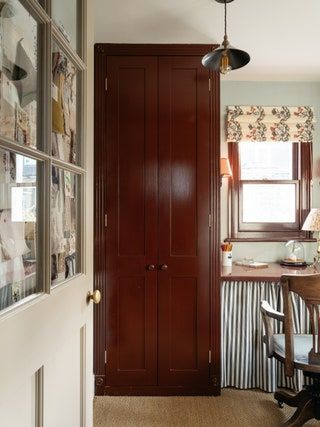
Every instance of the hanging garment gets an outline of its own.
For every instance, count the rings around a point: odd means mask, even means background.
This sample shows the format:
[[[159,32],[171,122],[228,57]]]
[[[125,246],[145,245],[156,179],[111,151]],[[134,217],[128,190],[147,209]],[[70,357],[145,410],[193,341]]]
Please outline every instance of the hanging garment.
[[[11,210],[2,210],[0,213],[0,244],[1,252],[0,256],[2,260],[9,260],[26,254],[30,252],[30,250],[26,244],[25,239],[25,224],[22,222],[11,222]]]
[[[20,105],[23,109],[25,107],[33,101],[37,99],[37,73],[35,68],[30,58],[27,53],[22,44],[23,38],[21,38],[18,43],[16,52],[16,56],[15,67],[20,67],[16,64],[20,64],[20,65],[26,73],[25,77],[20,77],[21,71],[14,69],[12,78],[13,82],[17,88],[18,93],[20,101]]]

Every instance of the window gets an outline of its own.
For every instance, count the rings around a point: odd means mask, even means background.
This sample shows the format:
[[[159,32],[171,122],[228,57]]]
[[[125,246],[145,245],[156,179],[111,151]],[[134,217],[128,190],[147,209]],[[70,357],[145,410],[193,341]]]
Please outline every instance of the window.
[[[273,240],[288,240],[292,238],[309,238],[309,234],[300,230],[310,206],[311,143],[284,142],[278,141],[256,142],[242,141],[238,143],[229,143],[233,173],[233,178],[231,204],[231,227],[230,238],[236,239]]]
[[[85,68],[82,35],[82,0],[67,1],[53,0],[49,2],[33,0],[8,0],[0,2],[0,312],[45,293],[50,293],[52,288],[81,273],[81,193],[86,171],[83,166],[83,106],[84,92],[83,87]],[[51,73],[46,64],[52,64]],[[51,44],[52,50],[47,49]]]

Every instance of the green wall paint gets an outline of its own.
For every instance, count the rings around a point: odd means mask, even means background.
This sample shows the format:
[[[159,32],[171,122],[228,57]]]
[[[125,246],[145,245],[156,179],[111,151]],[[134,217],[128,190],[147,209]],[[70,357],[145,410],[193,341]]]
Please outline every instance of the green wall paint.
[[[312,207],[320,207],[320,82],[249,82],[221,81],[221,156],[227,156],[227,145],[225,139],[226,106],[231,105],[262,105],[266,106],[281,105],[293,106],[300,105],[313,106],[316,120],[314,138],[313,196]],[[235,243],[234,246],[233,256],[234,260],[240,259],[246,257],[252,257],[256,260],[267,261],[271,262],[281,259],[283,255],[283,243]],[[221,193],[221,236],[222,240],[227,237],[228,211],[227,180],[224,178]],[[316,246],[312,243],[304,243],[307,259],[311,260]]]

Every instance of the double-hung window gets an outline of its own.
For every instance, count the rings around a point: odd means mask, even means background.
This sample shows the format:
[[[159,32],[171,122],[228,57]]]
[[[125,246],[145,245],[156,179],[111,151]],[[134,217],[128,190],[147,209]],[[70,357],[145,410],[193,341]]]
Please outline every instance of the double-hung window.
[[[303,239],[309,238],[308,233],[300,229],[310,208],[310,194],[312,151],[312,142],[308,141],[304,142],[299,141],[298,134],[293,130],[290,135],[290,126],[282,118],[281,126],[286,126],[286,133],[276,133],[275,117],[271,123],[266,120],[272,120],[259,110],[252,124],[252,116],[246,118],[243,107],[237,117],[238,121],[235,128],[235,120],[230,119],[229,132],[229,153],[233,171],[233,178],[231,192],[231,216],[229,238],[237,240],[276,240]],[[238,140],[231,140],[237,134]],[[261,122],[255,121],[258,116]],[[239,120],[239,116],[244,118]],[[279,112],[279,109],[273,110]]]

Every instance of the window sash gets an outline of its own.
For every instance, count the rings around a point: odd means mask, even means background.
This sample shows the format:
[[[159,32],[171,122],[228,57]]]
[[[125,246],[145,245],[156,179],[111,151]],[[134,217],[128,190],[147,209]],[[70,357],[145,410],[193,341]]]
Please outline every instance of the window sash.
[[[294,175],[297,179],[288,182],[295,182],[297,195],[297,219],[293,228],[292,223],[289,227],[281,225],[274,226],[275,223],[257,225],[257,223],[243,223],[242,219],[241,210],[242,203],[241,196],[242,186],[244,182],[253,183],[253,180],[245,181],[240,180],[240,169],[239,148],[238,144],[228,143],[229,157],[233,173],[233,177],[229,182],[229,221],[228,240],[239,241],[286,241],[291,239],[314,240],[309,232],[301,230],[302,225],[310,209],[311,201],[311,185],[310,187],[312,172],[312,143],[294,144],[294,158],[295,168]],[[272,181],[267,180],[259,181],[257,181],[264,184]],[[283,180],[274,182],[284,183]]]

